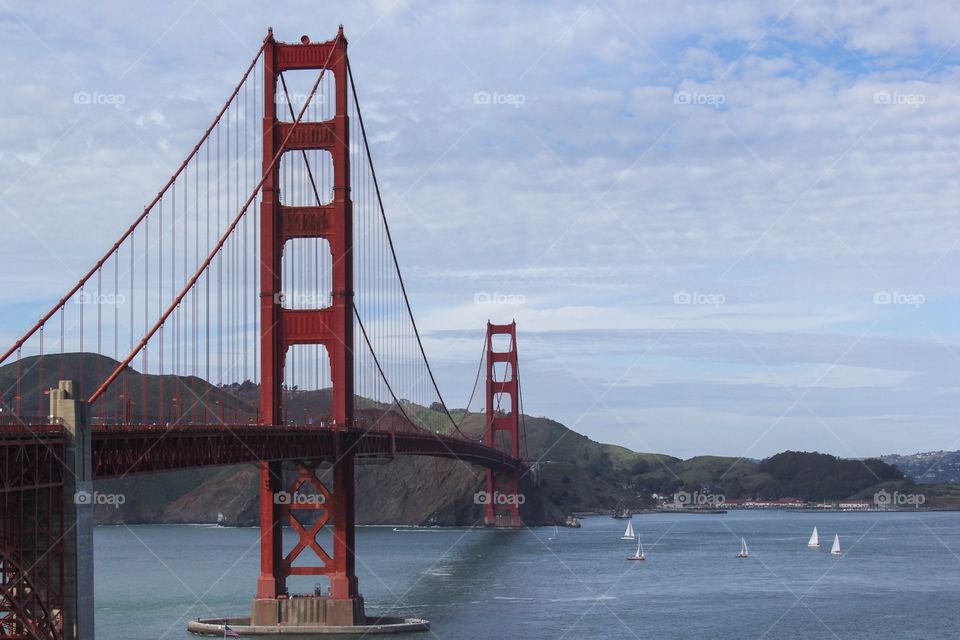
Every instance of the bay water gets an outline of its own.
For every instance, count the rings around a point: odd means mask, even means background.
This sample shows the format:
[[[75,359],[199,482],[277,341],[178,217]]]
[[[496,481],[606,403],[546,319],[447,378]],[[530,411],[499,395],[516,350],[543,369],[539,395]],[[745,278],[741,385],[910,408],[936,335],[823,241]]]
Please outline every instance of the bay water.
[[[512,531],[359,527],[357,535],[359,581],[369,613],[429,618],[433,631],[412,637],[471,640],[485,638],[561,639],[566,638],[737,639],[749,638],[885,640],[956,638],[960,631],[960,513],[821,513],[778,511],[732,511],[726,514],[637,514],[632,525],[645,544],[646,562],[628,562],[636,543],[620,540],[626,522],[602,516],[585,518],[581,529],[536,528]],[[102,526],[95,530],[97,640],[190,639],[184,628],[188,619],[247,614],[259,567],[259,529],[206,526]],[[294,578],[290,591],[313,593],[315,578]],[[822,548],[812,550],[805,545],[814,526],[818,526]],[[835,532],[840,535],[843,553],[839,558],[828,554]],[[749,542],[750,558],[736,559],[741,535]]]

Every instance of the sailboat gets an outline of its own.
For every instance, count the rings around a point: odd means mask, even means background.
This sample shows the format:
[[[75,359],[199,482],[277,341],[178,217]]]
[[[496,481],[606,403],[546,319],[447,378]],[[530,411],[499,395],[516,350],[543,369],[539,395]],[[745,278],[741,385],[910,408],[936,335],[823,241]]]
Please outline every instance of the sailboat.
[[[638,542],[637,549],[634,555],[627,558],[628,560],[639,561],[645,561],[645,556],[644,551],[642,545],[642,543],[639,538],[637,538]]]
[[[621,539],[624,540],[631,540],[635,539],[635,535],[632,524],[632,520],[629,521],[625,531]]]
[[[839,535],[835,533],[835,536],[832,547],[830,553],[833,555],[840,556],[841,554]]]
[[[557,539],[559,534],[559,530],[557,526],[554,526],[554,528],[553,535],[548,538],[549,542],[550,541]]]
[[[747,558],[749,555],[747,544],[745,538],[741,537],[741,549],[736,555],[737,558]]]
[[[807,546],[813,548],[819,548],[820,546],[817,527],[815,526],[812,533]]]

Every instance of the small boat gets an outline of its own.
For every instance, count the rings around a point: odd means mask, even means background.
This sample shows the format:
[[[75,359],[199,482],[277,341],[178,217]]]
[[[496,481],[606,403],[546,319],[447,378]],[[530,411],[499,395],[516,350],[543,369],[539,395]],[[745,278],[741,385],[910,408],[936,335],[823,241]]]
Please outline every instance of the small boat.
[[[632,520],[629,521],[625,531],[621,539],[624,540],[634,540],[636,536],[635,535],[632,524]]]
[[[820,546],[818,532],[816,525],[813,530],[810,538],[808,542],[807,546],[811,548],[819,548]]]
[[[637,561],[645,561],[645,556],[642,544],[638,536],[638,542],[637,549],[634,555],[626,557],[628,560]]]
[[[632,513],[622,500],[616,506],[612,512],[611,517],[615,519],[628,519],[632,517]]]
[[[737,558],[746,558],[749,556],[749,552],[745,538],[741,537],[741,549],[736,555]]]
[[[554,526],[554,529],[553,534],[547,539],[550,541],[557,539],[559,535],[559,530],[557,526]]]
[[[833,555],[840,556],[841,554],[839,535],[835,533],[835,536],[832,547],[830,553]]]

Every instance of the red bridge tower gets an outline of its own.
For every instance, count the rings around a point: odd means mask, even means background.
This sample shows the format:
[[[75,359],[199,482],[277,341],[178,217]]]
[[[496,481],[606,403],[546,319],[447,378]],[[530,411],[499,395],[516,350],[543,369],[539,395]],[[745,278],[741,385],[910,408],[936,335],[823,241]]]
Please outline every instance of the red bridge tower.
[[[497,448],[498,439],[502,441],[505,433],[507,441],[507,453],[515,459],[520,459],[520,419],[518,362],[516,338],[516,321],[506,325],[487,324],[486,351],[487,374],[486,395],[486,428],[484,442],[488,447]],[[501,527],[522,527],[518,505],[522,499],[519,489],[519,479],[516,471],[497,471],[487,469],[487,497],[485,525]],[[497,334],[509,336],[509,345],[506,351],[496,351],[494,338]],[[504,363],[502,379],[496,380],[497,363]]]
[[[300,45],[276,42],[269,33],[264,54],[263,168],[268,175],[262,187],[260,234],[261,250],[261,339],[262,361],[261,407],[264,425],[282,426],[282,387],[287,350],[294,345],[320,344],[329,356],[332,385],[332,429],[339,431],[354,430],[353,234],[349,147],[347,42],[341,29],[334,41],[312,44],[305,35]],[[333,491],[322,484],[316,473],[320,461],[300,461],[297,478],[290,487],[282,486],[282,463],[274,462],[261,464],[261,570],[250,624],[307,623],[347,625],[364,623],[363,600],[359,593],[355,569],[354,456],[348,446],[332,463]],[[297,238],[322,238],[328,241],[332,257],[332,306],[320,309],[290,309],[282,307],[282,257],[286,241]],[[291,122],[278,119],[276,97],[279,74],[289,70],[322,70],[333,74],[335,85],[335,116],[322,122]],[[333,200],[322,206],[286,206],[280,190],[280,163],[273,160],[278,153],[320,149],[331,153],[333,168]],[[287,578],[292,575],[320,575],[329,578],[329,595],[288,599]],[[293,496],[302,488],[324,496],[324,500],[295,506],[277,496]],[[282,523],[286,520],[300,537],[291,551],[284,553]],[[332,520],[332,552],[322,549],[316,536]],[[295,513],[311,509],[317,517],[312,525],[300,520]],[[316,564],[296,562],[308,549]]]

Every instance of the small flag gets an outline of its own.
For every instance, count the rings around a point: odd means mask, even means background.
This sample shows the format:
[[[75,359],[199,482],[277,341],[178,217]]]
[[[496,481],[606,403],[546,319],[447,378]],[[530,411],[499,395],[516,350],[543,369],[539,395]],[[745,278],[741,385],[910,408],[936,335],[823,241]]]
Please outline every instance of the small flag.
[[[235,631],[225,624],[224,627],[224,638],[234,638],[239,639],[240,635]]]

